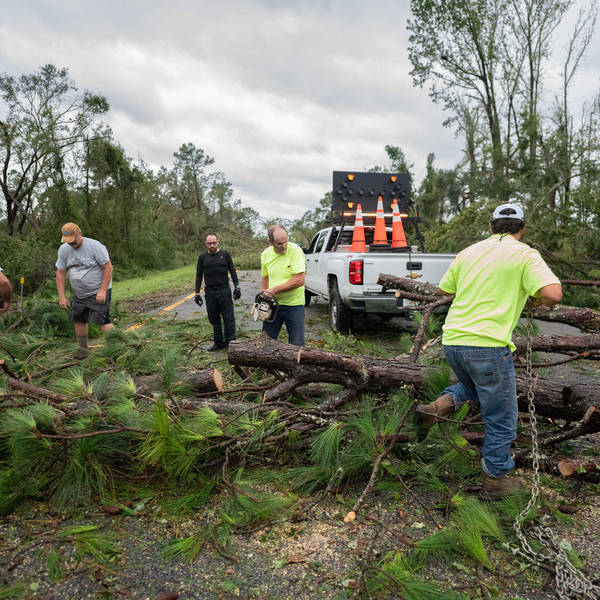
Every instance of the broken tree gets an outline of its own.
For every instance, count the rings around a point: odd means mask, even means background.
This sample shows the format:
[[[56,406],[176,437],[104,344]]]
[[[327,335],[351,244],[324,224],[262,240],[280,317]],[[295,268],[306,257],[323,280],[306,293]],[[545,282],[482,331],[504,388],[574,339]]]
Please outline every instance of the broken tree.
[[[288,377],[266,392],[265,401],[278,400],[293,393],[296,388],[307,383],[322,382],[341,384],[344,389],[333,402],[336,406],[360,393],[369,392],[383,392],[404,386],[411,386],[418,395],[426,384],[428,374],[434,368],[406,361],[353,356],[294,346],[262,336],[247,340],[230,342],[228,353],[229,363],[244,367],[259,367],[267,370],[285,372]],[[539,415],[569,422],[585,421],[580,428],[579,435],[600,431],[600,388],[596,378],[566,370],[557,370],[548,376],[536,378],[534,393],[536,409]],[[525,375],[516,374],[520,410],[527,411],[526,393],[528,384]],[[340,394],[345,392],[347,397],[340,399]]]

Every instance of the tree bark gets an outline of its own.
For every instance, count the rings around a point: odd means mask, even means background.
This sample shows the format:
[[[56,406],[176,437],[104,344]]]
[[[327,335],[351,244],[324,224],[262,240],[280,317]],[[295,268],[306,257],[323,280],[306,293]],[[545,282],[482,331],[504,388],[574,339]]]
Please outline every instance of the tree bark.
[[[185,376],[185,380],[190,382],[198,393],[219,392],[223,392],[223,377],[219,370],[214,368],[202,369],[194,371],[190,374]],[[134,381],[138,393],[147,394],[161,388],[161,379],[160,375],[135,376]]]
[[[555,353],[576,352],[583,352],[600,349],[600,335],[591,335],[573,336],[540,336],[532,338],[532,350],[535,351]],[[524,351],[527,344],[527,340],[523,338],[514,338],[513,341],[519,351]]]
[[[192,379],[193,384],[196,390],[200,392],[219,392],[223,391],[223,380],[222,375],[218,369],[212,368],[196,371]]]
[[[229,362],[233,365],[255,367],[285,372],[293,383],[285,386],[285,393],[290,394],[300,383],[317,382],[337,383],[360,392],[383,392],[409,385],[418,393],[424,388],[428,374],[435,368],[406,361],[390,360],[367,357],[359,357],[294,346],[262,336],[246,340],[237,340],[230,343],[228,351]],[[539,415],[569,421],[581,421],[592,407],[582,431],[582,435],[600,430],[600,388],[597,379],[565,369],[556,369],[547,377],[536,377],[534,393],[536,409]],[[527,390],[528,382],[525,374],[517,374],[516,379],[520,410],[527,411]],[[278,395],[277,400],[284,396]]]

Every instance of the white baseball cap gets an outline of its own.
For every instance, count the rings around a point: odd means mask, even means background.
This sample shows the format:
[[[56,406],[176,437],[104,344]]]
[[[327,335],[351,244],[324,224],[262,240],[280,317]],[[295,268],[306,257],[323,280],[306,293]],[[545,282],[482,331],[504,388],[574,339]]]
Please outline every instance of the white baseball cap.
[[[523,211],[519,206],[509,203],[500,205],[495,209],[493,213],[492,220],[499,219],[509,219],[524,220],[524,215]],[[514,212],[507,214],[500,214],[506,209],[510,209]]]

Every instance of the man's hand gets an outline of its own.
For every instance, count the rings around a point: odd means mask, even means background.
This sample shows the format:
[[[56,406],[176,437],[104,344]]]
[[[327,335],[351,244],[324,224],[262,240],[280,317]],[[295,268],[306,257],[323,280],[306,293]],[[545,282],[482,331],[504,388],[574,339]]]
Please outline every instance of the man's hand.
[[[96,302],[99,304],[104,304],[106,301],[106,296],[107,292],[100,289],[96,296]]]
[[[233,295],[233,300],[239,300],[241,297],[241,291],[239,286],[235,286],[234,288]]]
[[[203,300],[200,294],[196,294],[194,300],[194,301],[197,305],[201,307],[203,304]]]
[[[70,303],[68,299],[65,297],[61,297],[63,298],[59,298],[59,306],[64,309],[68,309],[70,307]]]

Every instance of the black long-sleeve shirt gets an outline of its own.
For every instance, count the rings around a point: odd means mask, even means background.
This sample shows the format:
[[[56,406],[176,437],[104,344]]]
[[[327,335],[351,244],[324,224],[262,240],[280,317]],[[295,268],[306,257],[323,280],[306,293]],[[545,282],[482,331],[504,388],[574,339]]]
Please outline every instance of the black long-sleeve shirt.
[[[230,274],[235,287],[239,285],[237,274],[230,254],[226,251],[222,249],[213,254],[206,252],[200,255],[198,259],[195,289],[197,295],[200,291],[203,277],[204,276],[205,288],[212,288],[229,286],[228,273]]]

